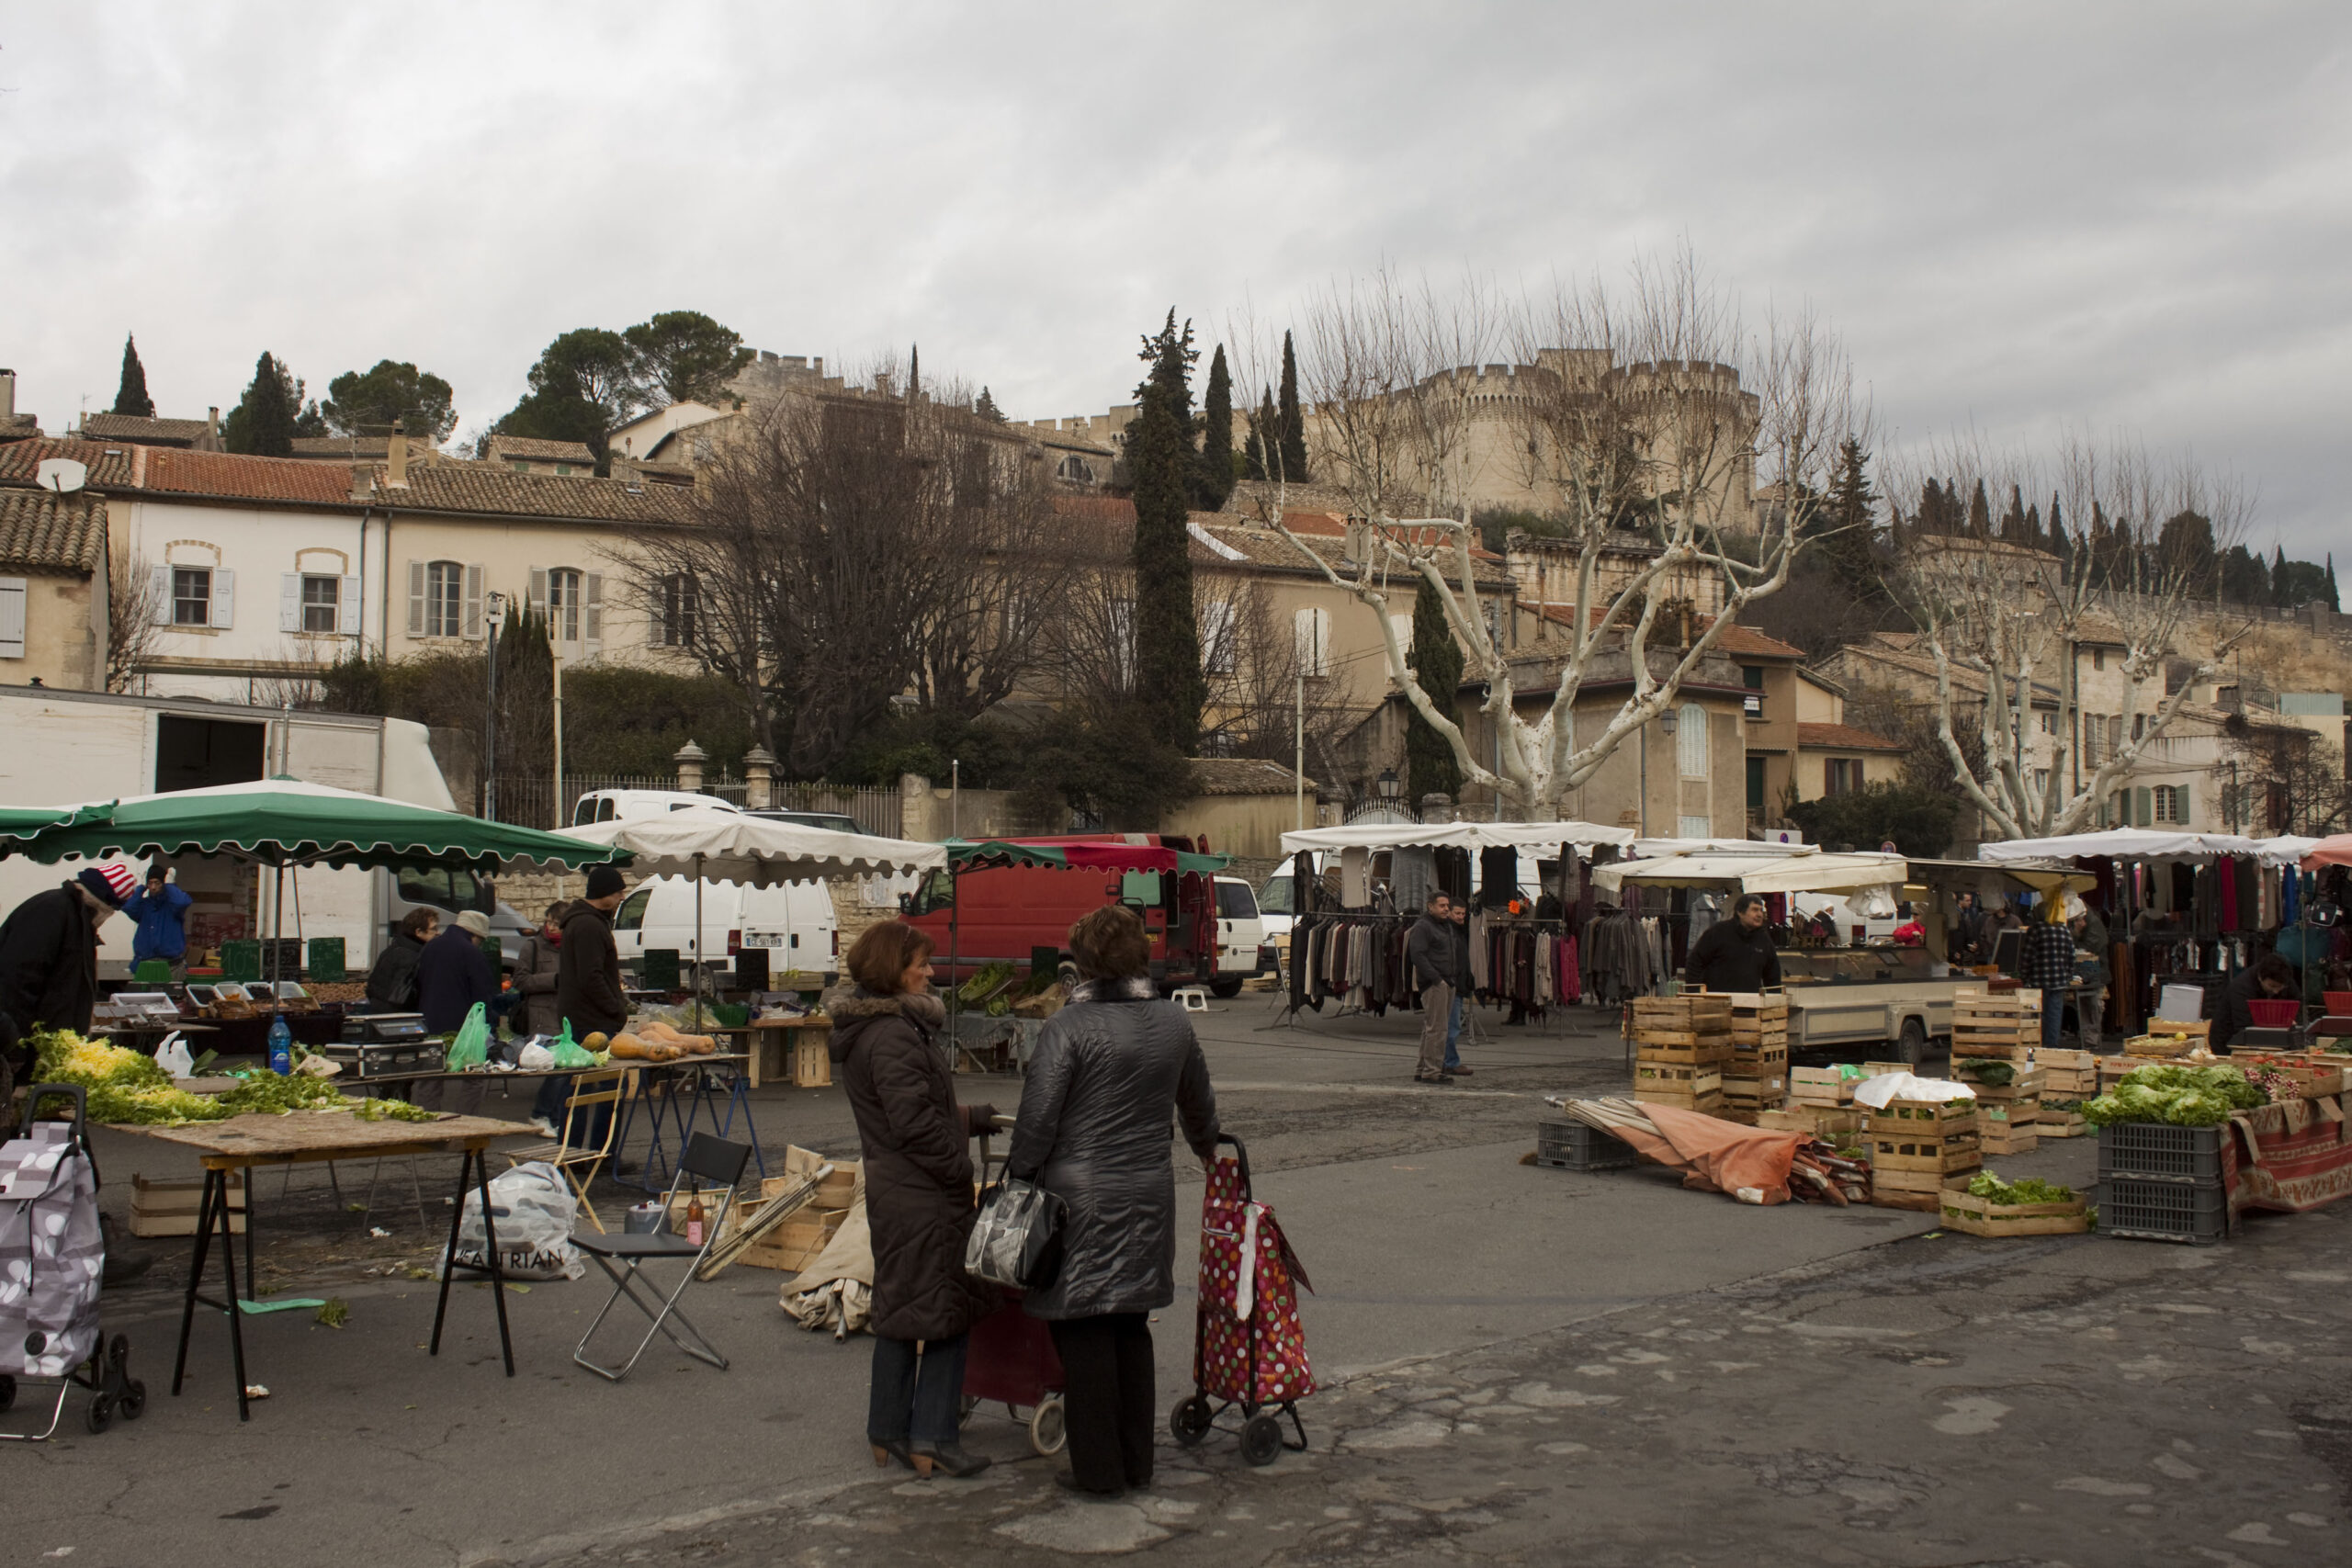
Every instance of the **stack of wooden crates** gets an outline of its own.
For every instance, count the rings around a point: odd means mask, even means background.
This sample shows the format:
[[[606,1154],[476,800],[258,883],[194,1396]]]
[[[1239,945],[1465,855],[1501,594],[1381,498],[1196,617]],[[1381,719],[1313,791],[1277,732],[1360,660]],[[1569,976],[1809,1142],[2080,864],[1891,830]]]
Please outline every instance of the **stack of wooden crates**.
[[[1897,1099],[1869,1113],[1868,1128],[1871,1148],[1871,1201],[1874,1206],[1937,1213],[1944,1188],[1982,1167],[1977,1104],[1970,1100],[1937,1102]]]
[[[2097,1052],[2036,1047],[2033,1063],[2041,1073],[2041,1108],[2035,1124],[2039,1139],[2077,1137],[2086,1134],[2086,1125],[2079,1112],[2064,1108],[2095,1097],[2099,1091]]]
[[[1951,1055],[1954,1077],[1969,1084],[1977,1093],[1982,1152],[1992,1156],[2032,1153],[2039,1144],[2036,1132],[2044,1077],[2032,1059],[2041,1039],[2041,992],[2023,989],[1997,994],[1975,987],[1958,987],[1953,997]],[[2007,1084],[1986,1081],[1980,1069],[1992,1064],[2005,1064],[2010,1068]]]
[[[1803,1132],[1838,1145],[1863,1130],[1863,1118],[1854,1106],[1854,1090],[1861,1080],[1860,1076],[1848,1077],[1836,1068],[1797,1068],[1788,1070],[1789,1099],[1781,1111],[1760,1112],[1758,1125],[1773,1130]]]
[[[1758,1125],[1759,1113],[1782,1110],[1788,1097],[1788,1004],[1785,997],[1778,994],[1732,993],[1730,1040],[1733,1052],[1722,1068],[1724,1105],[1720,1116],[1751,1126]]]
[[[1634,998],[1629,1021],[1635,1048],[1634,1099],[1639,1102],[1671,1106],[1713,1115],[1724,1109],[1723,1069],[1734,1055],[1732,1032],[1733,1002],[1727,994],[1687,993],[1679,996]]]

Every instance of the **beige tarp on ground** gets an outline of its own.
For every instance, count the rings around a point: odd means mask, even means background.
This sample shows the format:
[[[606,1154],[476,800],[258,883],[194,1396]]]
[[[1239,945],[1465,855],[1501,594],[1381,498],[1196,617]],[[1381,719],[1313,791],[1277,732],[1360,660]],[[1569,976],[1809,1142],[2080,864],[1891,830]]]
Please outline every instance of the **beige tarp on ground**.
[[[830,1244],[807,1268],[784,1283],[779,1304],[805,1328],[814,1332],[832,1331],[837,1339],[866,1330],[870,1315],[874,1266],[870,1234],[865,1203],[865,1177],[861,1164],[850,1209]]]
[[[1789,1174],[1796,1150],[1808,1140],[1806,1134],[1750,1128],[1694,1111],[1656,1104],[1640,1106],[1657,1131],[1653,1134],[1634,1125],[1612,1126],[1612,1133],[1645,1157],[1684,1171],[1684,1185],[1694,1190],[1734,1193],[1742,1188],[1757,1189],[1767,1205],[1789,1201]]]

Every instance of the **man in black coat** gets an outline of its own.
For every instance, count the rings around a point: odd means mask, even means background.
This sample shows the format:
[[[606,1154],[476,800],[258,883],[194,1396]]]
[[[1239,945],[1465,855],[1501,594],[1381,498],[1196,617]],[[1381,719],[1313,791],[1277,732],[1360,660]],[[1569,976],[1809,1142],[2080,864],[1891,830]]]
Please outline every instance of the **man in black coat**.
[[[490,931],[487,918],[478,910],[460,913],[452,923],[424,946],[417,959],[415,980],[419,1010],[427,1032],[437,1034],[453,1033],[463,1026],[476,1005],[481,1005],[494,1032],[492,1010],[499,998],[495,975],[481,944]],[[419,1085],[415,1102],[428,1109],[480,1115],[488,1089],[487,1078],[474,1077],[465,1080],[428,1080]]]
[[[1767,924],[1764,899],[1751,893],[1735,898],[1731,918],[1711,927],[1690,950],[1686,963],[1685,982],[1710,991],[1752,993],[1781,985],[1781,976],[1775,943]]]
[[[137,887],[137,877],[127,865],[88,866],[58,887],[27,898],[0,925],[0,1015],[5,1015],[12,1050],[16,1040],[40,1026],[87,1033],[97,998],[96,958],[99,927]],[[29,1065],[20,1055],[18,1066]]]
[[[605,864],[590,869],[585,897],[570,906],[561,921],[555,988],[556,1011],[560,1023],[568,1021],[574,1043],[582,1043],[590,1033],[616,1034],[625,1028],[629,1015],[612,926],[613,915],[627,896],[626,885],[618,869]],[[535,1106],[535,1125],[569,1144],[593,1147],[603,1143],[612,1107],[596,1106],[592,1124],[558,1128],[555,1120],[571,1090],[572,1077],[564,1074],[545,1079]],[[631,1168],[616,1157],[613,1168],[616,1174],[627,1174]]]

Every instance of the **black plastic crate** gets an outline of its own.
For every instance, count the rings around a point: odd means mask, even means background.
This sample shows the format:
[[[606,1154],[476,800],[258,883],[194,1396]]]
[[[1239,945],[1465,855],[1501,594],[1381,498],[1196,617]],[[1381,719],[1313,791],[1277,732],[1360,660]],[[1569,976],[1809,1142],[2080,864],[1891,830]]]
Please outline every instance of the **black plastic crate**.
[[[2222,1139],[2229,1133],[2226,1125],[2195,1127],[2131,1122],[2109,1124],[2098,1129],[2098,1175],[2101,1182],[2118,1177],[2142,1180],[2219,1185],[2222,1179]]]
[[[2227,1195],[2218,1181],[2210,1186],[2174,1179],[2146,1179],[2102,1177],[2099,1185],[2098,1231],[2113,1237],[2207,1245],[2223,1240],[2227,1233]]]
[[[1536,1163],[1544,1167],[1580,1171],[1594,1171],[1634,1167],[1639,1156],[1629,1145],[1580,1121],[1563,1119],[1539,1122]]]

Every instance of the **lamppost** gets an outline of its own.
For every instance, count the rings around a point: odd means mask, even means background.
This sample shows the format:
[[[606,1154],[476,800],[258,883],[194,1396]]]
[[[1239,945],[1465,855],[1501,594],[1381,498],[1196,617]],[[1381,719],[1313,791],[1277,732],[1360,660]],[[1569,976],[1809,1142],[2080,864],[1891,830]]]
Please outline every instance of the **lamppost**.
[[[1645,838],[1649,836],[1646,818],[1648,800],[1647,768],[1648,738],[1645,725],[1640,752],[1641,772],[1639,787],[1640,796],[1638,818],[1640,835]],[[1657,716],[1657,724],[1661,734],[1670,741],[1675,738],[1679,723],[1679,714],[1673,707],[1667,707]]]
[[[499,641],[506,613],[506,594],[493,591],[485,595],[486,652],[486,700],[482,762],[482,814],[485,819],[496,820],[498,817],[496,760]]]
[[[1383,806],[1392,810],[1396,808],[1404,787],[1394,768],[1384,769],[1375,783],[1376,793]]]

